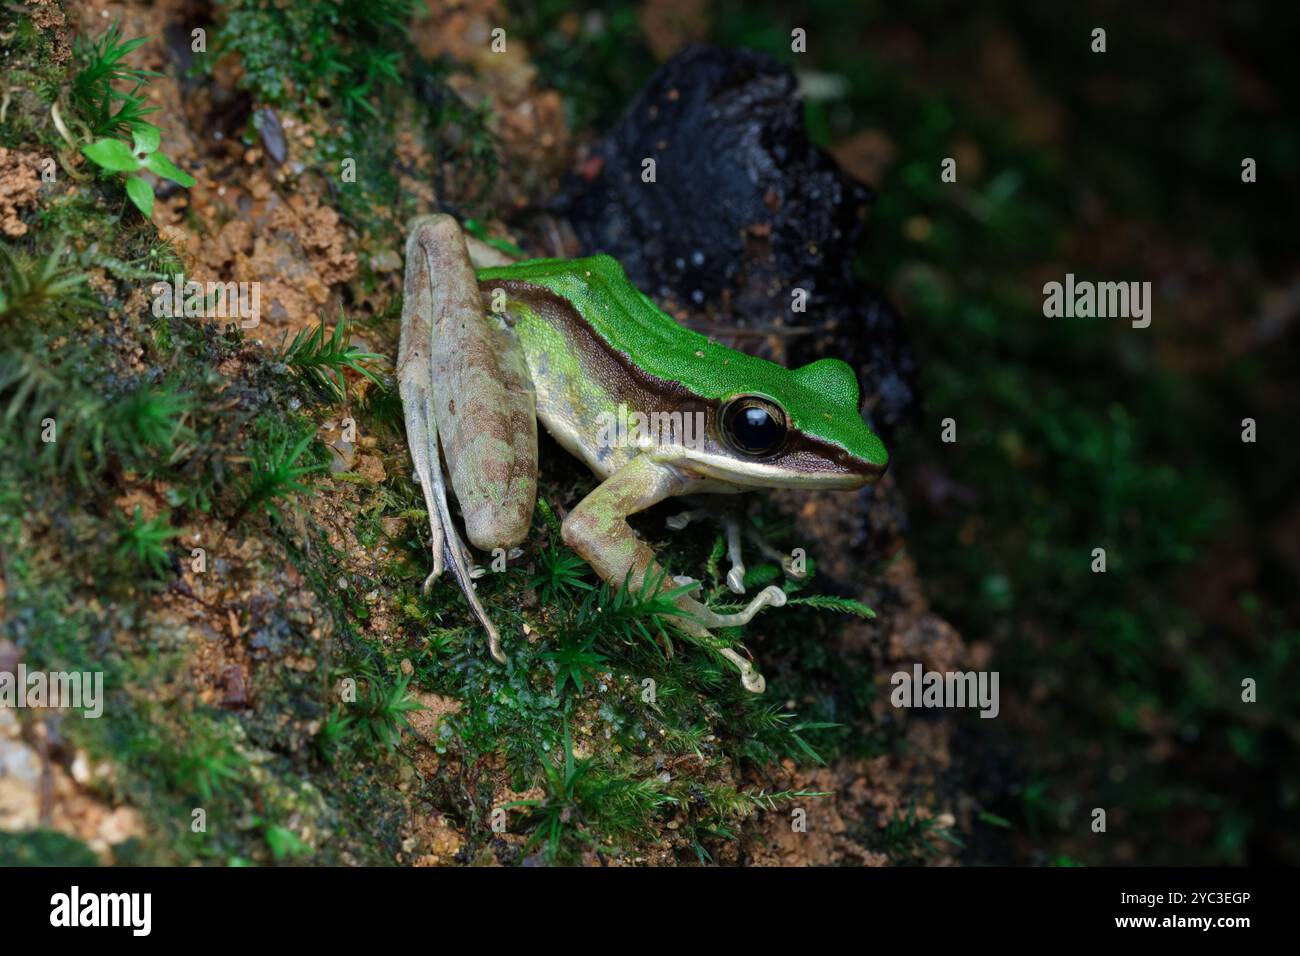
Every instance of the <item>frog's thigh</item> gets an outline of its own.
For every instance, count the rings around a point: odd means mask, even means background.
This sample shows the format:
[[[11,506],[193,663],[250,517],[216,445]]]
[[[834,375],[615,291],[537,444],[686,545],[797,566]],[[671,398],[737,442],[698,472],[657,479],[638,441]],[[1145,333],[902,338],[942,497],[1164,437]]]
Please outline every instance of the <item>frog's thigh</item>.
[[[537,481],[537,428],[535,397],[521,347],[510,330],[488,328],[454,359],[450,374],[451,387],[441,394],[436,411],[451,481],[464,516],[467,537],[477,547],[488,550],[520,544],[528,533],[535,504]],[[480,316],[485,326],[495,324],[498,320],[490,316]],[[477,348],[480,342],[491,342],[489,350]]]
[[[438,216],[423,220],[412,235],[430,260],[432,311],[431,356],[435,417],[451,482],[463,515],[468,539],[484,550],[518,545],[527,535],[536,498],[537,432],[534,390],[520,342],[500,318],[485,309],[461,230],[452,217]]]

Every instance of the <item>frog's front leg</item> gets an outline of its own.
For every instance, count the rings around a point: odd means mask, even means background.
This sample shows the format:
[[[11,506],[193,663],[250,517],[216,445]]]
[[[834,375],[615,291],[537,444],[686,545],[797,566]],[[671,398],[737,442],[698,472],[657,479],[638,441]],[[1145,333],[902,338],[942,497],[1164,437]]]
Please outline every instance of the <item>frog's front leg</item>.
[[[658,459],[650,453],[637,456],[583,499],[563,521],[562,539],[591,565],[602,579],[614,586],[640,588],[649,574],[665,577],[665,588],[671,587],[657,562],[653,550],[637,537],[625,518],[667,498],[689,492],[698,482],[670,463]],[[678,623],[691,634],[708,638],[708,628],[738,626],[748,622],[763,607],[784,605],[786,597],[781,588],[767,587],[741,613],[720,615],[684,593],[674,600],[684,614]],[[719,650],[740,670],[743,685],[753,693],[762,693],[766,683],[749,662],[728,647]]]
[[[670,530],[677,531],[685,528],[693,521],[704,519],[718,521],[724,530],[729,568],[726,577],[727,586],[734,594],[743,594],[745,590],[744,580],[747,570],[743,557],[742,538],[749,540],[764,557],[779,564],[787,577],[796,580],[803,580],[807,574],[796,569],[790,555],[784,554],[772,546],[759,532],[757,528],[734,509],[720,510],[716,506],[692,508],[669,517],[665,524]]]

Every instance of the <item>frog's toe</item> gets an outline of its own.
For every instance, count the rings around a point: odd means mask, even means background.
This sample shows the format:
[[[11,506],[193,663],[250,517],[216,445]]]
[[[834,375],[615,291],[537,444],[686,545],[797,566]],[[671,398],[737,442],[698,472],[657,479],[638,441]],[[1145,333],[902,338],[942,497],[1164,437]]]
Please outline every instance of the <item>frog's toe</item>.
[[[801,582],[807,578],[807,572],[806,568],[797,568],[793,558],[788,555],[781,556],[781,565],[783,572],[787,577]]]
[[[744,610],[733,613],[719,613],[704,605],[688,599],[679,599],[678,603],[702,628],[738,627],[747,624],[763,609],[770,606],[779,607],[787,604],[787,595],[780,587],[772,585],[765,588],[749,601]]]
[[[432,556],[433,562],[432,569],[424,581],[422,587],[422,592],[426,597],[442,574],[444,569],[443,546],[440,536],[435,535],[436,540],[432,550]]]
[[[669,530],[676,531],[684,530],[693,521],[705,516],[708,513],[703,508],[692,508],[680,512],[665,519],[666,526]]]
[[[760,694],[765,691],[765,678],[753,666],[750,662],[735,651],[729,648],[722,648],[719,652],[734,664],[740,673],[742,686],[751,693]]]
[[[690,595],[697,596],[701,593],[701,585],[698,580],[686,575],[673,575],[672,580],[675,587],[683,587],[690,586],[690,591],[684,592]]]
[[[727,552],[730,568],[727,577],[728,588],[735,594],[744,594],[744,580],[746,569],[743,559],[741,523],[732,516],[724,516],[723,524],[727,547]]]
[[[744,581],[746,570],[743,565],[733,565],[731,569],[728,571],[726,580],[729,588],[734,594],[744,594],[745,590]]]

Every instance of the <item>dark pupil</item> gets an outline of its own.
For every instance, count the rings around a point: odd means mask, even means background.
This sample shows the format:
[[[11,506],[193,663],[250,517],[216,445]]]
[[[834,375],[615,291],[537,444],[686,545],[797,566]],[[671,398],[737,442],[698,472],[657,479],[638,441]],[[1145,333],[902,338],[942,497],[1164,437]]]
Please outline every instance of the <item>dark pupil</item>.
[[[774,447],[780,438],[780,426],[766,410],[760,407],[751,406],[740,409],[733,420],[732,429],[734,438],[742,450],[754,453],[763,453]]]

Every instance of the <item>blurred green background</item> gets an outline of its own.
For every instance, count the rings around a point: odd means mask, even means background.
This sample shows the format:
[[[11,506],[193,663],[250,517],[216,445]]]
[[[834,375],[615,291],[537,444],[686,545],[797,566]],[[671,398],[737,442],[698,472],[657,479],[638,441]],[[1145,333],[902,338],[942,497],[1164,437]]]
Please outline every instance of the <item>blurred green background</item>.
[[[970,863],[1299,863],[1300,620],[1300,505],[1294,449],[1300,270],[1295,241],[1300,144],[1292,47],[1300,19],[1295,5],[1195,3],[1150,10],[1111,1],[1075,4],[814,2],[789,11],[778,4],[673,0],[640,4],[512,4],[545,83],[562,90],[576,131],[605,129],[661,60],[689,40],[762,49],[794,67],[805,81],[809,133],[879,191],[859,267],[898,300],[921,358],[924,411],[893,457],[911,507],[911,544],[934,604],[972,643],[987,642],[1003,681],[1003,716],[972,739],[974,778],[968,784],[1012,839],[967,848]],[[1044,319],[1041,286],[1070,272],[1087,279],[1152,282],[1153,325],[1138,331],[1121,319]],[[958,185],[940,183],[939,162],[950,155],[959,161]],[[1089,831],[1092,807],[1108,810],[1107,834]],[[807,30],[807,54],[790,53],[790,29]],[[1256,159],[1258,182],[1241,182],[1242,158]],[[957,421],[957,443],[938,440],[944,418]],[[1242,443],[1242,419],[1257,421],[1258,442]],[[1258,683],[1258,702],[1242,703],[1242,679]],[[1092,573],[1092,550],[1106,549],[1107,573]],[[1090,51],[1095,27],[1106,29],[1106,53]],[[558,28],[577,11],[583,28]]]

